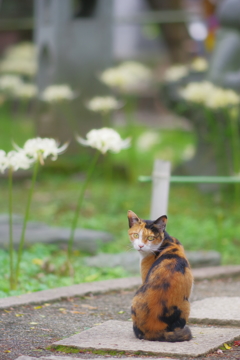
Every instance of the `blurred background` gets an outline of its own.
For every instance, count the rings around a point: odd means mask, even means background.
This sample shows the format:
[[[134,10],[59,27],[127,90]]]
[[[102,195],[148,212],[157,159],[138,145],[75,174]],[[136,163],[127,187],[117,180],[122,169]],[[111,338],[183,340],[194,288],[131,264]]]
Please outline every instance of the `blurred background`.
[[[13,148],[13,142],[22,147],[26,140],[37,136],[54,138],[62,144],[68,142],[68,149],[55,161],[48,160],[41,169],[36,186],[30,216],[31,221],[40,221],[50,226],[69,227],[75,207],[76,192],[84,182],[93,150],[78,144],[75,139],[77,134],[84,138],[91,129],[99,129],[105,126],[115,129],[123,139],[131,137],[131,147],[116,154],[101,155],[92,180],[86,192],[78,223],[81,228],[109,232],[115,239],[107,243],[99,243],[96,253],[120,253],[128,251],[130,246],[127,234],[127,210],[131,209],[142,218],[149,218],[152,189],[151,177],[155,159],[170,161],[172,174],[187,176],[214,176],[237,177],[240,173],[239,149],[240,31],[240,4],[237,0],[22,0],[0,0],[0,148],[7,152]],[[188,251],[217,251],[223,264],[239,264],[240,229],[238,211],[240,188],[239,183],[229,184],[227,179],[225,183],[172,183],[170,189],[168,211],[168,232],[180,240]],[[23,262],[31,263],[29,286],[31,291],[76,282],[98,280],[129,275],[120,265],[112,268],[94,266],[86,267],[85,256],[89,255],[79,248],[74,251],[75,278],[70,280],[61,268],[65,250],[53,244],[48,249],[41,243],[27,249]],[[14,213],[21,214],[30,184],[31,171],[18,170],[14,175]],[[8,212],[7,174],[3,173],[0,178],[1,214]],[[0,254],[4,260],[6,249]]]

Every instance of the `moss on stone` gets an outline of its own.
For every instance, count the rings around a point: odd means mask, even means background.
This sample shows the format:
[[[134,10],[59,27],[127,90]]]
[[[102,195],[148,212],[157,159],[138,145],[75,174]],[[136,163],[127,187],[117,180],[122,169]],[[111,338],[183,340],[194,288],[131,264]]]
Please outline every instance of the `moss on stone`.
[[[78,348],[65,346],[59,345],[55,346],[50,347],[51,350],[53,350],[65,353],[78,353],[80,350]]]

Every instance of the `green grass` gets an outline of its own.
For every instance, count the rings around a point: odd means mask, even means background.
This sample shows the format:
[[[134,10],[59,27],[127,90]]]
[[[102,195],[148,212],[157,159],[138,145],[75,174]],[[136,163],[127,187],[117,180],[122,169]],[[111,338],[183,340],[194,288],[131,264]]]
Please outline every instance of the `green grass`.
[[[238,203],[234,198],[232,188],[228,187],[223,195],[216,193],[202,193],[196,185],[189,185],[172,184],[170,191],[167,231],[182,242],[186,250],[217,250],[221,252],[224,264],[240,264],[240,229]],[[114,169],[111,182],[106,178],[104,171],[105,167],[103,157],[86,193],[84,202],[78,225],[80,227],[111,232],[116,237],[113,242],[101,246],[101,251],[111,253],[127,251],[130,245],[127,234],[127,210],[131,209],[143,218],[149,218],[152,183],[128,182],[129,150],[125,150],[118,154],[111,154],[110,161]],[[39,244],[24,251],[19,287],[17,291],[9,291],[8,278],[8,252],[0,249],[0,275],[2,280],[0,284],[0,297],[35,291],[89,281],[94,281],[131,275],[122,268],[102,269],[84,267],[83,258],[84,254],[78,251],[74,252],[73,261],[75,272],[74,277],[66,276],[66,253],[55,246],[46,246]],[[76,203],[76,197],[83,181],[89,154],[86,149],[79,146],[79,155],[72,159],[68,168],[68,154],[60,156],[56,163],[49,161],[39,174],[34,194],[30,217],[31,220],[42,221],[50,225],[70,227]],[[161,158],[171,161],[174,167],[182,162],[187,149],[194,145],[195,137],[189,132],[174,130],[154,130],[159,136],[154,146],[148,148],[143,151],[137,150],[134,165],[135,170],[138,175],[151,175],[154,159]],[[23,214],[26,202],[27,194],[30,184],[30,178],[19,180],[14,180],[13,213]],[[34,135],[32,121],[24,120],[17,123],[17,132],[14,127],[14,140],[21,146],[25,140]],[[8,213],[7,180],[1,178],[0,183],[1,213]],[[10,150],[10,140],[4,133],[0,132],[0,148]],[[139,136],[149,129],[142,126],[135,129],[134,135],[137,143]],[[1,124],[7,133],[9,129],[6,116]],[[124,135],[124,129],[118,130]]]
[[[35,131],[34,128],[34,121],[31,117],[27,117],[20,113],[18,108],[14,109],[7,100],[1,107],[0,118],[0,149],[7,151],[9,151],[13,149],[12,143],[13,141],[19,145],[23,145],[26,140],[34,136]]]

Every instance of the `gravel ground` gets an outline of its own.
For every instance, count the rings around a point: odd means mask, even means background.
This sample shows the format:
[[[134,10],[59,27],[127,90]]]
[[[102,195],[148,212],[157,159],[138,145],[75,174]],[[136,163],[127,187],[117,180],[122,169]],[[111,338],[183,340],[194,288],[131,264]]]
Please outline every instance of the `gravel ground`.
[[[70,298],[66,300],[38,305],[30,305],[11,308],[4,310],[0,310],[0,327],[1,331],[0,342],[0,360],[14,360],[21,355],[27,355],[36,357],[60,354],[47,349],[52,343],[81,331],[82,331],[111,319],[128,321],[130,318],[130,306],[135,290],[132,291],[111,292],[104,294],[88,294],[90,296]],[[220,280],[203,281],[195,283],[192,297],[192,301],[214,296],[240,296],[240,278],[228,278],[230,279]],[[234,347],[234,350],[228,350],[219,355],[215,353],[207,355],[204,359],[236,359],[240,360],[240,347]],[[79,353],[68,355],[72,358],[79,358],[86,359],[96,358],[101,355],[89,353]],[[126,358],[128,354],[115,356]],[[199,360],[203,358],[197,358]]]

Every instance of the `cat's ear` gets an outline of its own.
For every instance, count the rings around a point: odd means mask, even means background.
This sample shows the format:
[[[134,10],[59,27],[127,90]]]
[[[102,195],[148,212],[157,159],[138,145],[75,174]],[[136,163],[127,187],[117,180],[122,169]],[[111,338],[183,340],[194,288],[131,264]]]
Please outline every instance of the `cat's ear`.
[[[167,220],[167,216],[165,215],[163,215],[153,222],[155,227],[157,227],[160,231],[161,233],[164,232],[164,231],[166,227]]]
[[[140,218],[132,211],[130,209],[128,212],[128,216],[129,226],[130,228],[137,223],[141,222]]]

